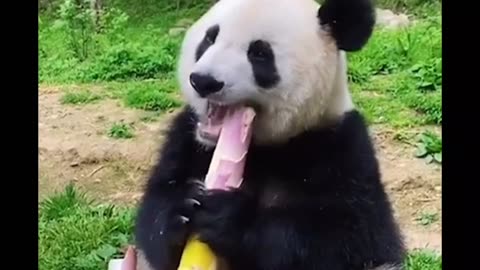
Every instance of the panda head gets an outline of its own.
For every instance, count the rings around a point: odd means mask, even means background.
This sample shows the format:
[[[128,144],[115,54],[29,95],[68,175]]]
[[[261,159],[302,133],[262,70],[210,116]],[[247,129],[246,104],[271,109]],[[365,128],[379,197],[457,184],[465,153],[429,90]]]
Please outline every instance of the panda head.
[[[282,142],[306,130],[321,126],[330,121],[339,119],[346,111],[354,109],[347,87],[345,51],[355,51],[361,49],[368,41],[374,25],[374,10],[369,0],[327,0],[320,6],[313,0],[220,0],[195,23],[186,33],[182,47],[179,66],[179,78],[182,91],[189,105],[197,115],[199,121],[221,124],[222,117],[227,107],[237,105],[249,105],[257,111],[253,129],[253,139],[256,143],[265,144]],[[216,138],[202,135],[201,128],[197,128],[196,138],[205,145],[215,145]]]

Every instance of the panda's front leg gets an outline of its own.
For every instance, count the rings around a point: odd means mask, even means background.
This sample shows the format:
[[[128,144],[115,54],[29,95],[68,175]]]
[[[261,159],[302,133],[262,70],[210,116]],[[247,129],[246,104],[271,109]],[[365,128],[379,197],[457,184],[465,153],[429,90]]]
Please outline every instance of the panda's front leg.
[[[194,161],[192,154],[199,152],[194,143],[192,136],[191,114],[186,110],[177,116],[167,137],[161,153],[161,159],[154,169],[148,181],[137,215],[135,233],[137,247],[145,257],[150,267],[155,270],[176,270],[181,254],[190,231],[191,220],[195,209],[199,204],[200,197],[203,191],[203,182],[191,180]],[[200,158],[208,161],[208,156]]]
[[[192,222],[192,230],[199,235],[200,240],[208,244],[216,254],[230,261],[230,259],[239,256],[238,252],[243,248],[242,244],[245,231],[252,223],[255,216],[255,198],[249,193],[240,189],[231,189],[226,191],[222,190],[208,190],[200,199],[201,204],[195,212]]]

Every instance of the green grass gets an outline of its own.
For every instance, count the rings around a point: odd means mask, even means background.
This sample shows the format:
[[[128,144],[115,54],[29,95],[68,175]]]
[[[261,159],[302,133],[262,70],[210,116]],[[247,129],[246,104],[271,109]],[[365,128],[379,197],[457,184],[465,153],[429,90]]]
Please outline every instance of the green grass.
[[[63,94],[63,95],[60,100],[62,104],[74,104],[74,105],[91,103],[99,100],[102,98],[100,95],[92,93],[91,91],[85,90],[81,90],[79,91],[69,91]]]
[[[39,270],[55,270],[68,269],[73,270],[106,269],[108,260],[117,256],[121,256],[121,248],[132,241],[131,235],[134,214],[132,210],[109,205],[98,205],[87,199],[85,195],[75,190],[72,186],[68,186],[64,192],[55,195],[41,202],[39,206]]]
[[[438,125],[442,123],[442,71],[441,38],[441,17],[437,14],[420,21],[406,29],[393,30],[377,29],[367,46],[360,52],[349,54],[349,78],[352,84],[352,90],[354,97],[360,108],[373,123],[382,123],[386,122],[396,127],[406,127],[418,125],[433,124]]]
[[[134,134],[132,126],[121,122],[117,123],[113,123],[108,132],[108,136],[115,139],[129,139],[134,137]]]
[[[134,209],[108,205],[100,204],[88,199],[86,195],[80,192],[70,184],[64,191],[56,194],[41,202],[39,208],[39,270],[57,270],[64,269],[75,270],[106,269],[107,264],[110,259],[123,256],[122,249],[133,241],[132,235],[135,213]],[[410,252],[407,261],[407,270],[442,270],[441,256],[424,250]]]
[[[406,260],[406,270],[442,270],[442,257],[438,254],[430,251],[422,250],[418,250],[411,252],[408,256]]]
[[[387,124],[397,128],[414,126],[422,124],[423,122],[414,111],[409,109],[406,105],[399,100],[391,97],[390,95],[376,91],[366,91],[358,90],[355,86],[351,87],[354,101],[358,107],[364,114],[370,124]]]

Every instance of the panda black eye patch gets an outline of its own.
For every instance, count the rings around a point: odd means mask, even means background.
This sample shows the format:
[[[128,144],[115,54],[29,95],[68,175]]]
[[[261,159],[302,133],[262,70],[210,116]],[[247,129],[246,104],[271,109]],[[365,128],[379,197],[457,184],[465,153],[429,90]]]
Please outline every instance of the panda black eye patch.
[[[270,88],[276,85],[280,79],[275,64],[275,60],[274,53],[271,47],[270,43],[262,40],[255,40],[250,43],[247,53],[247,57],[252,66],[254,76],[257,83],[260,87],[266,88]]]
[[[195,55],[195,60],[198,61],[207,50],[210,46],[214,44],[218,35],[219,31],[220,30],[219,25],[214,25],[207,29],[207,30],[204,37],[198,46]]]

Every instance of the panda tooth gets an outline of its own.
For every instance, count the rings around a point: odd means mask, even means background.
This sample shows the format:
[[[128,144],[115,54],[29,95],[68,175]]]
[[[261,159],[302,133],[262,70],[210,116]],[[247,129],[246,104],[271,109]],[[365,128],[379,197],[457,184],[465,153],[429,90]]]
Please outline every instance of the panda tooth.
[[[208,103],[207,111],[207,115],[209,118],[213,115],[214,111],[214,106],[210,103]]]

